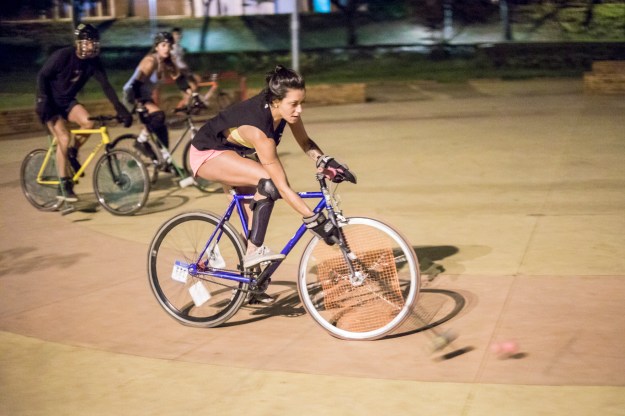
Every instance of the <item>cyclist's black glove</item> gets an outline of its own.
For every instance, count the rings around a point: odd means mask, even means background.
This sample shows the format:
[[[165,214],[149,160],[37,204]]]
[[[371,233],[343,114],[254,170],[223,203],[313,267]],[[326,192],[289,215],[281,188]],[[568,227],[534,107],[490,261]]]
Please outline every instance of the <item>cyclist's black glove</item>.
[[[117,114],[116,116],[119,121],[122,122],[123,126],[127,128],[131,126],[133,121],[132,115],[129,113],[125,106],[124,106],[120,104],[116,106],[116,110]]]
[[[317,162],[316,161],[317,168],[322,169],[325,176],[333,182],[338,183],[345,181],[351,182],[355,184],[357,181],[356,176],[349,170],[348,166],[339,162],[332,157],[325,155],[318,157]]]
[[[307,229],[308,229],[314,234],[325,241],[329,245],[334,245],[339,237],[339,232],[338,228],[334,226],[331,221],[324,216],[323,213],[319,212],[310,217],[304,217],[303,221]]]
[[[38,96],[36,99],[36,112],[41,122],[41,123],[45,124],[54,114],[58,114],[54,110],[54,106],[50,102],[46,96]]]

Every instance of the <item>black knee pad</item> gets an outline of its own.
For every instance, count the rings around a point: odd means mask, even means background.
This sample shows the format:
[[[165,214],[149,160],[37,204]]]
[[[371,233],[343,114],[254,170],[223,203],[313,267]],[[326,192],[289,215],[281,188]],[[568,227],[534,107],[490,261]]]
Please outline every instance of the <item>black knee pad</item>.
[[[168,137],[168,130],[165,121],[166,119],[164,111],[157,111],[149,114],[148,113],[146,127],[152,132],[156,135],[163,145],[167,147],[169,142]]]
[[[261,178],[257,186],[257,190],[259,194],[268,198],[274,201],[281,198],[280,194],[277,188],[271,179],[267,179]]]
[[[264,241],[269,221],[275,200],[280,198],[279,192],[274,183],[269,179],[261,179],[258,184],[257,189],[258,193],[266,198],[251,202],[250,207],[252,209],[253,213],[252,225],[249,238],[252,243],[256,246],[261,246]]]

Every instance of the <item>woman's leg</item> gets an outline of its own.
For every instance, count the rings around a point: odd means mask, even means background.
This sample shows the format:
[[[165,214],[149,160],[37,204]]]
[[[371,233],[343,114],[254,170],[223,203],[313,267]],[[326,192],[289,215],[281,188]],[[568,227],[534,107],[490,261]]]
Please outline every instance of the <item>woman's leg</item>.
[[[59,177],[68,177],[67,158],[67,151],[70,139],[70,133],[66,126],[66,122],[62,117],[58,116],[52,120],[48,121],[47,125],[52,134],[57,139],[57,147],[56,158],[57,170]]]
[[[260,179],[270,177],[260,163],[247,158],[242,157],[233,151],[225,151],[218,156],[210,159],[204,162],[197,172],[197,176],[207,180],[219,182],[234,187],[256,187]]]
[[[158,106],[151,102],[145,103],[145,107],[148,112],[146,119],[146,127],[155,134],[161,143],[167,148],[169,145],[169,138],[168,129],[166,123],[166,117],[164,112]]]
[[[60,181],[57,197],[65,200],[71,202],[77,201],[77,197],[73,190],[73,182],[70,176],[67,161],[68,148],[71,137],[69,130],[67,129],[66,122],[62,117],[59,116],[47,122],[47,125],[52,134],[56,138],[57,144],[56,158],[57,166],[57,171]]]
[[[70,110],[68,114],[68,120],[75,123],[79,125],[81,129],[92,129],[94,126],[94,121],[89,119],[90,115],[82,104],[75,104]],[[84,144],[90,135],[88,134],[81,134],[75,136],[75,140],[74,147],[77,149]]]
[[[208,180],[215,181],[234,187],[257,187],[261,179],[267,179],[270,177],[260,163],[240,156],[235,151],[226,151],[218,156],[208,160],[198,169],[197,176]],[[246,264],[259,263],[263,261],[279,259],[284,257],[284,255],[272,253],[262,246],[263,241],[258,241],[254,245],[248,238],[247,255]],[[252,224],[255,224],[250,234],[254,234],[255,227],[266,229],[268,224],[270,215],[266,215],[262,221],[255,221],[252,215]],[[267,197],[262,195],[256,190],[253,200],[258,201]],[[264,235],[264,231],[259,234]]]

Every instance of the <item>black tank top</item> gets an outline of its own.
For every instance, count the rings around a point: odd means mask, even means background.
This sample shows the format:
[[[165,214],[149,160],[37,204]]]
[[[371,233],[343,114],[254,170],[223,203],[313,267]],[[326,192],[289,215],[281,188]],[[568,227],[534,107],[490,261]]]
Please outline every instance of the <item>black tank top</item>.
[[[242,156],[254,154],[255,150],[241,145],[228,142],[226,137],[222,132],[245,125],[255,126],[259,129],[269,138],[274,140],[277,146],[279,143],[286,125],[286,121],[282,120],[276,129],[273,128],[273,119],[269,105],[266,100],[266,95],[261,92],[261,94],[222,110],[218,115],[211,119],[199,129],[192,141],[193,146],[200,150],[233,150]]]

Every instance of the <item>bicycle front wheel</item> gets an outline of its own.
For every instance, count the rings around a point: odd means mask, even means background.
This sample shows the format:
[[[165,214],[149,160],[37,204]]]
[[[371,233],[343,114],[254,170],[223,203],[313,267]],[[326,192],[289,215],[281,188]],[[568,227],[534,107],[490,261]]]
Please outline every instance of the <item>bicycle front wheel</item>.
[[[352,269],[338,245],[329,246],[317,237],[313,237],[305,249],[300,262],[297,286],[304,307],[314,320],[333,336],[349,340],[369,340],[381,338],[399,326],[410,314],[417,299],[420,287],[420,277],[418,261],[413,248],[397,231],[380,221],[368,218],[349,218],[341,227],[346,243],[355,257],[349,261]]]
[[[148,155],[148,151],[144,148],[139,147],[136,134],[128,133],[130,134],[125,134],[118,137],[112,142],[111,148],[125,150],[130,152],[138,157],[142,161],[146,168],[151,184],[155,184],[158,179],[158,162],[154,160]],[[144,145],[149,147],[154,155],[158,155],[160,153],[151,140],[144,142]]]
[[[22,162],[20,173],[20,182],[23,193],[29,202],[36,208],[43,211],[52,211],[57,210],[61,203],[57,196],[59,181],[56,165],[55,153],[52,153],[46,163],[46,166],[41,170],[48,151],[43,149],[37,149],[30,152]]]
[[[151,288],[158,302],[170,316],[182,324],[197,327],[215,327],[225,322],[239,310],[246,298],[248,284],[207,275],[192,275],[185,272],[185,267],[196,263],[204,265],[211,269],[228,270],[239,274],[246,245],[235,229],[228,223],[224,224],[221,235],[217,244],[211,244],[203,259],[198,258],[221,219],[214,214],[206,212],[191,212],[177,215],[162,225],[155,235],[150,245],[148,255],[148,276]]]
[[[150,189],[148,174],[144,165],[136,156],[126,150],[113,150],[106,153],[97,161],[93,175],[93,185],[97,200],[108,211],[116,215],[131,215],[141,209],[146,203]]]

